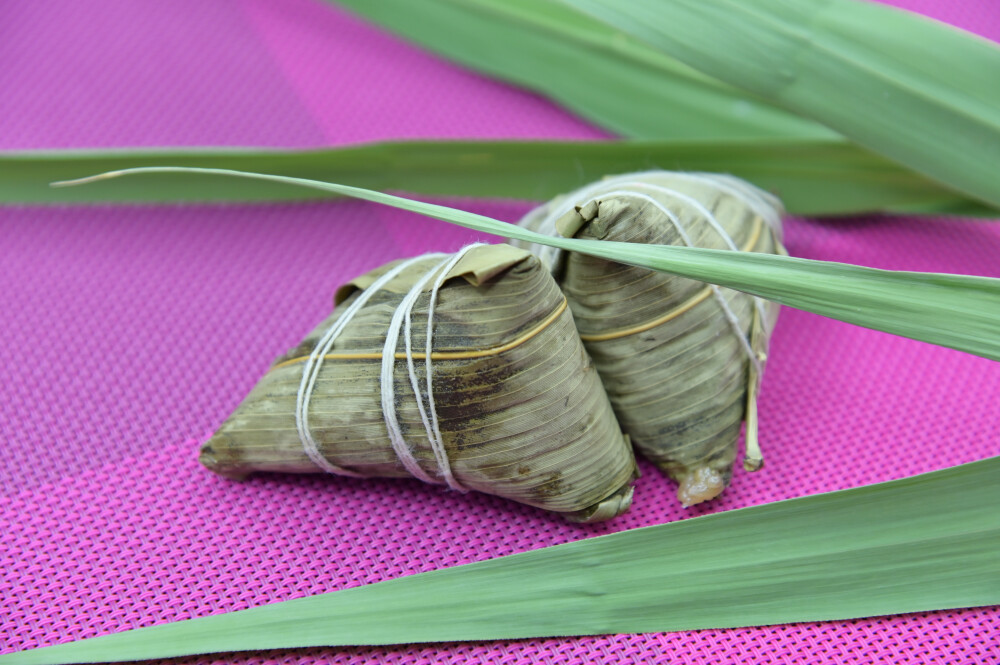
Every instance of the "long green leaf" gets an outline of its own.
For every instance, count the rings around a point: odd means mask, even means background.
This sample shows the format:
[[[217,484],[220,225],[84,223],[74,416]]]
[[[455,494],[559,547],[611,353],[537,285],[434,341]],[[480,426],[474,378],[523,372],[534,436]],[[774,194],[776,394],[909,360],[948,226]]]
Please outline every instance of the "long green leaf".
[[[462,64],[539,91],[602,126],[629,137],[665,139],[773,137],[835,138],[835,133],[714,80],[554,0],[377,0],[336,0],[340,4],[414,42]]]
[[[226,170],[171,167],[151,167],[112,172],[61,185],[99,182],[129,174],[195,174],[232,176],[306,187],[385,204],[480,231],[575,251],[729,287],[797,308],[860,325],[1000,360],[1000,279],[941,274],[877,270],[850,265],[763,254],[674,246],[652,245],[572,239],[545,236],[508,223],[438,205],[405,199],[369,190],[297,178]]]
[[[904,479],[763,505],[609,535],[331,593],[282,602],[246,610],[151,627],[36,650],[0,656],[0,665],[40,665],[146,659],[228,651],[298,647],[525,638],[529,637],[688,630],[851,618],[1000,603],[1000,457]]]
[[[874,3],[848,0],[565,0],[568,4],[589,13],[702,72],[820,122],[867,147],[969,195],[995,205],[1000,204],[1000,179],[996,178],[1000,157],[1000,46],[917,15]]]
[[[280,200],[333,195],[327,191],[309,190],[284,184],[231,179],[211,179],[185,174],[150,175],[140,181],[106,181],[92,187],[53,189],[47,183],[109,170],[169,164],[179,166],[248,170],[288,176],[345,183],[372,189],[398,189],[421,194],[548,199],[609,174],[657,168],[730,173],[780,195],[791,213],[809,215],[837,215],[876,211],[911,213],[1000,216],[999,212],[950,191],[882,158],[842,142],[790,140],[721,141],[569,142],[417,142],[373,144],[328,150],[300,151],[219,148],[205,149],[55,151],[0,153],[0,203],[236,201]]]

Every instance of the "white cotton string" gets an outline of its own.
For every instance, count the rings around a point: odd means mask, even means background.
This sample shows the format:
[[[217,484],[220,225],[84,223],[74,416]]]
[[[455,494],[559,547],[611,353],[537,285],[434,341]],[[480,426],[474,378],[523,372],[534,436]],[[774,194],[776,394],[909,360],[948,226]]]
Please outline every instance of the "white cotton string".
[[[725,193],[742,202],[764,221],[776,236],[780,236],[781,232],[780,203],[776,198],[764,191],[730,175],[689,172],[671,173],[674,178],[704,185]]]
[[[467,252],[475,247],[481,247],[484,243],[475,243],[462,248],[441,272],[431,289],[431,295],[427,305],[427,338],[424,347],[424,363],[427,385],[427,409],[430,413],[431,427],[427,434],[441,473],[450,488],[462,492],[466,491],[451,472],[451,465],[448,461],[448,452],[444,447],[444,438],[441,434],[441,428],[438,422],[437,409],[434,404],[434,394],[431,367],[431,338],[434,333],[434,308],[437,303],[437,294],[451,270]],[[406,332],[407,358],[411,376],[414,375],[412,358],[409,350],[410,340],[409,330]],[[418,405],[420,402],[420,391],[414,388]],[[428,425],[425,419],[424,426]]]
[[[436,265],[414,284],[398,306],[389,325],[382,356],[381,375],[381,402],[388,435],[398,458],[410,474],[424,482],[433,483],[438,482],[421,468],[405,439],[396,414],[394,377],[395,355],[401,327],[404,335],[404,347],[409,380],[414,393],[419,413],[440,473],[450,488],[465,491],[453,475],[437,422],[437,416],[431,391],[432,343],[430,328],[427,337],[425,364],[427,377],[428,406],[425,410],[413,358],[411,324],[412,310],[428,282],[437,274],[438,278],[431,289],[428,315],[431,323],[437,293],[451,270],[465,255],[468,251],[482,244],[474,244],[468,246]]]
[[[395,354],[404,319],[420,295],[424,287],[434,274],[448,263],[450,259],[446,258],[428,271],[416,282],[397,307],[389,324],[382,353],[380,380],[381,404],[388,437],[397,456],[408,472],[413,476],[427,483],[435,483],[434,479],[421,468],[405,439],[396,414],[394,384]],[[417,401],[421,411],[419,393],[416,394]],[[421,412],[422,420],[426,417]]]
[[[669,172],[669,177],[698,182],[724,192],[741,200],[776,231],[780,231],[780,205],[775,197],[737,178],[728,175],[691,172]],[[625,183],[631,185],[636,180],[648,176],[663,175],[663,171],[647,171],[623,174],[592,183],[566,195],[562,203],[551,210],[539,225],[539,231],[552,235],[555,231],[555,223],[560,217],[576,207],[576,202],[584,199],[604,188],[609,188]]]
[[[312,395],[325,355],[329,352],[337,338],[360,309],[384,286],[407,268],[417,262],[442,255],[436,254],[412,258],[399,264],[376,280],[372,285],[363,291],[319,340],[305,363],[296,402],[296,426],[304,451],[315,464],[329,473],[346,476],[357,477],[361,475],[333,464],[321,454],[309,426],[309,407]]]
[[[650,190],[675,198],[689,205],[702,215],[709,224],[722,239],[729,249],[733,251],[739,251],[739,249],[729,234],[711,212],[698,200],[673,189],[648,183],[637,182],[630,185]]]
[[[717,285],[710,284],[711,289],[725,316],[735,333],[750,361],[759,372],[761,368],[760,362],[749,341],[748,334],[744,332],[742,324]],[[619,190],[600,194],[603,196],[629,196],[643,200],[660,210],[674,225],[685,244],[689,247],[695,247],[683,224],[677,216],[659,201],[647,195],[632,191]]]
[[[427,399],[427,411],[424,410],[414,365],[411,344],[411,324],[410,309],[406,313],[404,336],[407,366],[412,388],[417,399],[418,409],[441,474],[449,488],[458,491],[467,491],[454,477],[444,444],[435,405],[432,380],[433,319],[438,293],[449,273],[470,250],[484,245],[482,243],[475,243],[462,248],[439,272],[429,294],[425,349],[425,387]]]
[[[670,172],[669,177],[697,182],[728,194],[742,201],[767,223],[776,237],[780,240],[781,230],[780,204],[775,197],[737,178],[723,174],[713,174],[690,172]],[[663,171],[647,171],[624,174],[593,183],[572,192],[565,196],[561,204],[553,207],[537,227],[538,232],[548,235],[558,235],[556,228],[556,221],[579,204],[576,201],[582,201],[591,197],[602,189],[624,184],[630,185],[637,184],[635,181],[644,177],[662,175]],[[545,245],[537,254],[550,266],[555,266],[562,251]]]

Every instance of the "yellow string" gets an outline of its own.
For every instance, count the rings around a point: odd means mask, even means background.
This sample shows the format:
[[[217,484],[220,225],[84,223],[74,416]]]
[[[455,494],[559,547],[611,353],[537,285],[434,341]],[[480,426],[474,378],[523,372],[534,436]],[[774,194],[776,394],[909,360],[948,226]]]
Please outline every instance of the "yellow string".
[[[494,356],[517,347],[538,335],[554,322],[566,309],[568,302],[564,299],[553,313],[537,326],[522,336],[508,343],[487,349],[471,351],[439,352],[431,352],[431,360],[466,359],[471,359]],[[380,360],[383,354],[379,352],[373,353],[333,353],[324,355],[323,359],[344,360]],[[281,362],[271,369],[275,369],[305,361],[309,356],[302,356]],[[413,353],[412,358],[417,359],[426,359],[426,353]],[[398,352],[393,355],[398,359],[405,359],[407,354]]]

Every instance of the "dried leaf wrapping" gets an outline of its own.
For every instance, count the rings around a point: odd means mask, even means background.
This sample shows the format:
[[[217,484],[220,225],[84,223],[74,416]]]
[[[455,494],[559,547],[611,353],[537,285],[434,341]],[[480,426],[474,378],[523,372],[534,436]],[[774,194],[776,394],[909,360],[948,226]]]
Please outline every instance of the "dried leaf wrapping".
[[[447,275],[434,306],[432,368],[435,408],[450,469],[462,487],[500,496],[586,521],[611,518],[630,506],[635,464],[627,439],[623,436],[598,377],[576,333],[571,312],[553,279],[532,254],[506,245],[473,247]],[[441,259],[428,257],[411,265],[378,290],[346,326],[321,365],[309,407],[310,430],[324,459],[353,474],[369,477],[408,477],[389,439],[380,397],[380,369],[387,328],[404,295]],[[338,291],[338,309],[297,347],[279,359],[222,427],[202,448],[201,462],[212,470],[233,478],[255,471],[321,472],[304,450],[294,415],[305,362],[321,337],[374,281],[395,266],[394,262],[360,277]],[[392,371],[395,410],[404,439],[421,469],[435,482],[443,482],[409,377],[401,339]],[[424,377],[429,292],[424,288],[412,310],[412,351],[417,374]]]
[[[686,506],[718,495],[730,481],[741,424],[747,411],[748,385],[751,409],[778,306],[739,292],[578,253],[563,254],[537,245],[531,246],[553,270],[570,303],[580,335],[599,372],[622,426],[642,453],[680,484],[678,496]],[[780,203],[773,197],[734,177],[703,174],[649,172],[612,177],[559,198],[529,213],[519,224],[540,232],[579,238],[780,253]]]

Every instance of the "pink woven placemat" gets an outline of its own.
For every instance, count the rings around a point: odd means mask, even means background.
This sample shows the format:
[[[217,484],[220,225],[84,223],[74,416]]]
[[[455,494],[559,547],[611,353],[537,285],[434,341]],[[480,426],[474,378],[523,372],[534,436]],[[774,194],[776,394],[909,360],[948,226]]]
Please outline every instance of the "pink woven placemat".
[[[328,591],[648,524],[910,475],[998,454],[1000,366],[993,362],[785,309],[775,337],[760,411],[768,468],[752,477],[739,471],[724,500],[686,513],[677,505],[671,485],[645,464],[633,511],[608,526],[574,526],[530,508],[480,495],[459,496],[415,481],[361,481],[322,477],[261,476],[241,485],[214,477],[195,463],[197,445],[226,417],[270,363],[326,315],[337,284],[392,258],[434,249],[452,251],[475,236],[470,232],[363,203],[341,202],[250,206],[6,207],[0,215],[0,653]],[[402,137],[602,138],[602,133],[535,95],[462,71],[313,0],[143,3],[139,2],[0,2],[0,149],[211,144],[313,146]],[[982,609],[750,629],[458,644],[259,652],[181,662],[407,663],[776,662],[795,660],[861,663],[999,662],[1000,612]],[[994,223],[871,217],[827,222],[789,220],[787,245],[794,255],[897,269],[958,272],[1000,277],[1000,228]],[[942,2],[911,0],[900,4],[1000,40],[1000,7],[992,0]],[[461,206],[506,220],[517,219],[529,205],[462,201]]]

